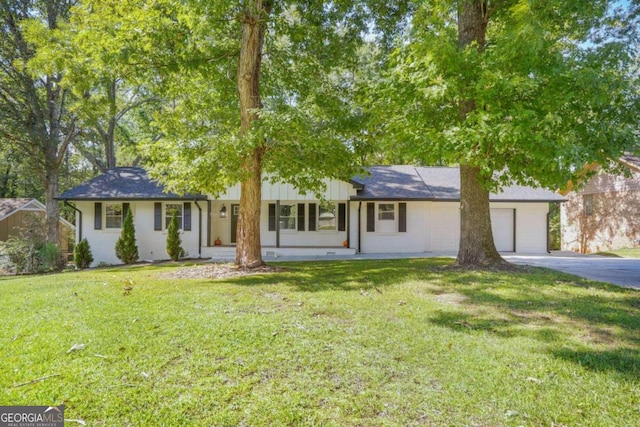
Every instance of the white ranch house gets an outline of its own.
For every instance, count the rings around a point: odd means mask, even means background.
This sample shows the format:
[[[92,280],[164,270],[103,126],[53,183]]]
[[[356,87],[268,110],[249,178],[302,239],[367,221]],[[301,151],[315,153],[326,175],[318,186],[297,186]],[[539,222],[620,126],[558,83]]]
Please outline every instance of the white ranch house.
[[[262,190],[261,239],[263,256],[356,254],[361,253],[403,253],[456,252],[459,244],[459,169],[446,167],[380,166],[369,168],[369,175],[354,178],[350,181],[327,180],[325,198],[330,204],[324,205],[312,195],[303,195],[290,185],[264,182]],[[166,244],[168,222],[173,211],[177,212],[182,232],[182,243],[189,257],[224,259],[233,258],[235,253],[235,236],[240,196],[239,186],[230,187],[225,194],[215,197],[204,195],[177,195],[164,192],[161,185],[149,179],[143,168],[121,167],[112,170],[60,195],[59,199],[76,208],[76,240],[88,239],[94,256],[94,263],[118,263],[114,248],[121,231],[122,223],[128,209],[133,213],[140,259],[151,261],[168,259]],[[497,248],[501,252],[542,253],[547,252],[549,203],[564,201],[562,197],[548,190],[513,185],[490,197],[493,233]]]

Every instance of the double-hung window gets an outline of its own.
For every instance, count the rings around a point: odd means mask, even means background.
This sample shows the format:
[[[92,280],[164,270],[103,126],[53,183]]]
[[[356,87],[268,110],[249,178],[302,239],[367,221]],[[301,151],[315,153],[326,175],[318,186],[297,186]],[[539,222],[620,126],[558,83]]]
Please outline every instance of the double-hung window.
[[[324,206],[319,204],[318,210],[317,231],[335,231],[337,228],[337,224],[336,205],[331,204]]]
[[[167,203],[165,206],[165,229],[168,229],[171,220],[174,213],[176,214],[179,229],[183,228],[183,203]]]
[[[279,224],[280,230],[289,230],[293,231],[297,229],[296,223],[297,215],[297,205],[294,204],[290,205],[285,204],[281,204],[280,207]]]
[[[108,229],[118,229],[122,228],[123,220],[124,220],[123,213],[123,203],[106,203],[105,208],[105,227]]]

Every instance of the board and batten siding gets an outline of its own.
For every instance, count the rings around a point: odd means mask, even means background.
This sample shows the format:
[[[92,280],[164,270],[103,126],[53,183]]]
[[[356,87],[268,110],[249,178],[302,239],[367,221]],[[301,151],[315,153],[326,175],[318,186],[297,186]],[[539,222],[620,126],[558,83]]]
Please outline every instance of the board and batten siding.
[[[316,201],[317,199],[314,194],[310,192],[303,194],[293,186],[289,184],[273,184],[263,180],[262,187],[262,201],[273,201],[277,200],[286,201]],[[326,185],[325,198],[330,201],[345,201],[350,199],[350,197],[357,194],[351,183],[335,180],[324,180]],[[228,189],[225,193],[214,199],[221,201],[240,201],[240,185],[236,184]]]
[[[83,212],[83,236],[89,243],[94,259],[94,265],[103,262],[110,264],[118,264],[122,262],[115,256],[115,244],[121,233],[121,229],[107,229],[104,215],[106,203],[129,203],[129,208],[133,215],[136,239],[140,261],[146,261],[165,260],[169,258],[166,249],[167,230],[164,226],[164,203],[182,203],[186,201],[163,201],[163,226],[161,231],[154,231],[154,201],[115,201],[102,201],[102,214],[101,229],[95,229],[95,201],[78,201],[75,206]],[[197,257],[199,253],[198,241],[199,225],[199,211],[191,200],[191,231],[180,231],[182,246],[190,257]],[[203,227],[205,224],[206,202],[200,201],[199,203],[203,209]],[[76,224],[79,224],[79,215],[76,214]],[[79,227],[76,227],[76,237],[78,239]]]

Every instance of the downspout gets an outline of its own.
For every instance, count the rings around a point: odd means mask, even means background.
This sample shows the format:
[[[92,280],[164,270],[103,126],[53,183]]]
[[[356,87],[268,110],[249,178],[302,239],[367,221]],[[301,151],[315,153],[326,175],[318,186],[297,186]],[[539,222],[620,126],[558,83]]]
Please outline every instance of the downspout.
[[[82,239],[82,212],[74,206],[70,204],[69,204],[67,200],[64,200],[63,204],[71,208],[77,212],[79,216],[78,233],[79,238],[77,243],[79,243]]]
[[[362,203],[360,200],[358,208],[358,219],[357,223],[358,227],[357,236],[357,252],[361,254],[361,211]]]
[[[346,206],[346,210],[345,214],[346,216],[345,221],[346,219],[346,223],[347,239],[346,237],[347,243],[347,248],[350,248],[350,230],[351,226],[350,221],[350,201],[347,201]]]
[[[199,257],[197,258],[201,258],[202,238],[202,210],[198,203],[197,199],[194,199],[194,203],[197,207],[199,210],[199,216],[198,237],[198,249]]]

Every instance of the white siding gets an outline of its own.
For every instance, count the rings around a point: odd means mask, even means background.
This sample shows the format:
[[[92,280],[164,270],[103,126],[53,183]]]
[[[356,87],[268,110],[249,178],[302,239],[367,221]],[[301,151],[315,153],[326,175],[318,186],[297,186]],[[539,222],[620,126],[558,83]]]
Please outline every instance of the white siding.
[[[141,261],[149,261],[169,259],[166,249],[167,232],[164,228],[164,217],[163,221],[163,231],[154,231],[154,201],[124,201],[130,204],[130,208],[133,214],[136,233],[136,239],[139,255]],[[115,256],[115,244],[121,233],[121,229],[105,229],[104,211],[106,203],[122,203],[122,201],[102,201],[103,214],[101,230],[94,230],[94,202],[77,202],[76,207],[83,212],[82,219],[82,235],[88,240],[94,259],[94,266],[102,262],[110,264],[118,264],[122,262]],[[199,221],[199,210],[191,201],[192,231],[181,231],[182,246],[188,253],[188,257],[198,257],[199,251],[198,243]],[[203,208],[203,225],[205,221],[206,208]],[[79,227],[77,227],[77,236],[79,233]],[[203,240],[203,246],[207,241]],[[199,202],[201,208],[203,203]]]
[[[407,202],[407,233],[366,232],[366,202],[362,202],[361,214],[361,253],[377,253],[394,252],[398,253],[419,252],[433,252],[456,253],[459,247],[460,231],[460,211],[458,202]],[[526,253],[544,253],[547,249],[547,221],[548,203],[491,203],[492,215],[492,226],[497,247],[501,251],[513,251],[514,213],[515,209],[515,252]],[[357,246],[357,203],[352,203],[352,248]]]
[[[272,184],[267,181],[263,181],[262,186],[262,200],[313,201],[318,200],[313,193],[303,194],[291,185],[278,183]],[[348,200],[352,195],[356,195],[356,191],[351,183],[335,180],[325,180],[326,186],[326,190],[324,196],[327,200],[335,201],[336,200]],[[226,193],[220,195],[216,200],[227,201],[236,201],[240,199],[240,185],[236,184],[228,189]]]
[[[460,231],[460,211],[458,202],[453,202],[449,203],[432,203],[432,220],[430,225],[432,234],[431,251],[436,252],[457,252],[459,247]]]
[[[492,231],[495,245],[497,250],[501,252],[514,252],[514,209],[502,208],[491,208],[491,219]]]
[[[379,231],[379,224],[377,221],[377,209],[376,212],[376,231],[372,232],[367,232],[366,216],[367,202],[362,202],[361,217],[361,252],[366,253],[408,253],[425,252],[429,250],[430,234],[428,225],[430,214],[427,203],[421,202],[407,202],[407,232],[397,232],[398,210],[398,203],[381,201],[381,203],[395,203],[396,207],[396,220],[394,226],[394,231]],[[352,247],[356,246],[357,238],[352,243]],[[357,228],[357,219],[352,227]],[[376,206],[380,202],[375,202]]]

